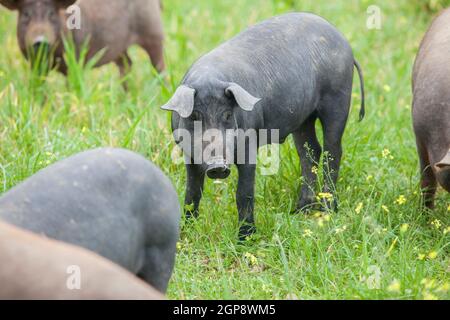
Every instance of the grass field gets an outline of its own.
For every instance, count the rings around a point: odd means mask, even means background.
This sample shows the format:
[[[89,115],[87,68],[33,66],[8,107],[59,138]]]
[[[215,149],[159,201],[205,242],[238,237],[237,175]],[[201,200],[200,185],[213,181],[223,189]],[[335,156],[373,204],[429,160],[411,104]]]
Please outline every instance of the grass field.
[[[56,72],[51,73],[46,83],[38,86],[18,48],[15,32],[16,15],[0,8],[0,174],[0,194],[49,164],[86,149],[104,146],[126,147],[140,153],[158,165],[171,178],[182,200],[184,196],[185,173],[183,165],[172,163],[171,156],[174,146],[169,124],[169,114],[158,109],[170,96],[190,64],[200,56],[248,26],[271,16],[294,10],[315,12],[339,27],[349,40],[365,74],[367,101],[367,117],[358,124],[360,90],[355,76],[353,107],[344,139],[344,155],[338,189],[341,211],[328,215],[290,215],[301,179],[298,157],[291,139],[281,147],[281,168],[276,176],[257,176],[255,213],[258,233],[243,245],[237,243],[237,212],[235,204],[236,172],[229,179],[219,183],[207,182],[199,219],[188,225],[183,223],[175,270],[167,295],[175,299],[448,299],[450,274],[450,195],[440,190],[435,212],[419,211],[420,196],[418,162],[411,122],[411,69],[419,43],[433,17],[408,0],[343,1],[306,0],[302,1],[238,0],[195,1],[165,0],[166,59],[170,85],[166,87],[160,85],[143,50],[134,47],[130,51],[135,64],[129,80],[130,91],[126,94],[121,88],[117,68],[113,65],[94,70],[84,70],[78,66],[72,66],[73,76],[67,81]],[[383,15],[381,30],[366,29],[367,7],[374,4],[381,8]]]

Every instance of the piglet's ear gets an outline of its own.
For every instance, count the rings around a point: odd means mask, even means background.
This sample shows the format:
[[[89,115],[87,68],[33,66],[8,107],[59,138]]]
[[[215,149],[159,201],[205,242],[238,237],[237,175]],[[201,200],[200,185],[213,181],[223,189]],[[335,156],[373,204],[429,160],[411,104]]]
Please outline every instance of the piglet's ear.
[[[182,84],[175,92],[173,96],[165,105],[161,107],[161,109],[171,111],[177,112],[182,118],[188,118],[192,114],[194,107],[194,103],[195,91],[196,90]]]
[[[67,8],[76,3],[77,0],[55,0],[55,1],[59,7],[63,8]]]
[[[257,98],[252,95],[247,91],[237,84],[233,83],[231,83],[229,87],[225,90],[226,95],[234,97],[239,107],[246,111],[252,111],[255,106],[261,99]]]
[[[18,0],[0,0],[0,4],[7,8],[11,10],[15,10],[18,9]]]

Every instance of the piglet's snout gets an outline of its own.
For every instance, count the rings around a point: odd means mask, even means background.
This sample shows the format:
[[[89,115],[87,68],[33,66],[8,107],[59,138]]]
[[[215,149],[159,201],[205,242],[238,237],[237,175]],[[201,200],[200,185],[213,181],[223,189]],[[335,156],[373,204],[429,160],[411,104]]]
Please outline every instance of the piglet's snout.
[[[229,176],[231,171],[229,166],[225,160],[226,159],[220,158],[214,158],[207,162],[207,167],[206,172],[207,176],[211,179],[225,179]]]
[[[45,37],[41,36],[36,39],[32,46],[32,51],[35,57],[39,56],[40,55],[46,55],[49,53],[50,49],[50,45],[48,41],[46,41]]]
[[[450,171],[450,150],[449,150],[444,158],[439,162],[435,165],[436,169],[438,172],[442,172],[446,171],[446,172]]]
[[[32,47],[38,47],[42,46],[49,45],[49,43],[46,37],[42,35],[38,36],[34,39]]]
[[[34,50],[38,49],[42,46],[46,46],[50,47],[55,43],[56,39],[56,35],[51,25],[47,23],[35,23],[30,26],[26,33],[25,40],[26,45],[28,49],[34,49]]]

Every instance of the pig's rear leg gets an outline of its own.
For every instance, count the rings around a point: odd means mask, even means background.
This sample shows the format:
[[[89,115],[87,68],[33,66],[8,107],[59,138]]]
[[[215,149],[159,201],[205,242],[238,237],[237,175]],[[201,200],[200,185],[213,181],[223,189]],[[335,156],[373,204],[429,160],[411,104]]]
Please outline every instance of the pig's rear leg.
[[[434,209],[434,200],[435,194],[437,190],[437,181],[435,175],[433,171],[430,163],[427,149],[425,148],[419,140],[417,140],[417,147],[420,161],[421,181],[421,186],[423,201],[424,206],[430,209]]]
[[[336,210],[338,205],[336,191],[336,184],[338,179],[341,159],[342,157],[342,140],[348,117],[351,98],[351,87],[348,94],[334,95],[325,96],[322,102],[319,111],[319,118],[322,124],[324,135],[324,155],[323,160],[324,182],[323,193],[321,201],[327,209]]]
[[[116,65],[118,66],[123,87],[127,92],[128,90],[128,85],[127,80],[128,82],[127,76],[130,72],[132,67],[132,61],[128,54],[129,53],[123,53],[125,54],[121,55],[119,59],[115,61]]]
[[[145,49],[149,56],[152,64],[156,70],[160,73],[162,73],[165,69],[165,64],[163,52],[163,38],[161,37],[152,37],[142,43],[142,47]]]
[[[308,118],[298,131],[293,133],[293,137],[300,160],[302,173],[304,180],[302,184],[298,202],[294,213],[305,211],[312,209],[316,202],[315,195],[315,190],[317,182],[317,171],[313,169],[318,167],[321,155],[322,149],[317,139],[315,125],[317,115],[315,114]]]

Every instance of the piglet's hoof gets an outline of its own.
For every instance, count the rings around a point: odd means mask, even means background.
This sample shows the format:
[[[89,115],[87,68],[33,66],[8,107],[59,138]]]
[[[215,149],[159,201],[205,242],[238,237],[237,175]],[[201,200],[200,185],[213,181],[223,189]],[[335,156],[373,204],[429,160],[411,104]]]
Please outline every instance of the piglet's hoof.
[[[338,210],[338,202],[335,200],[325,200],[321,202],[321,205],[318,211],[325,212],[337,212]]]
[[[249,237],[255,233],[256,233],[256,227],[253,225],[244,225],[240,228],[239,233],[239,242],[245,242],[247,239]]]
[[[186,211],[185,214],[185,220],[186,222],[190,222],[198,218],[199,214],[198,212],[194,211]]]
[[[311,213],[315,211],[317,211],[317,203],[312,200],[300,200],[296,207],[289,213],[294,215],[299,214],[304,214],[306,215]]]

